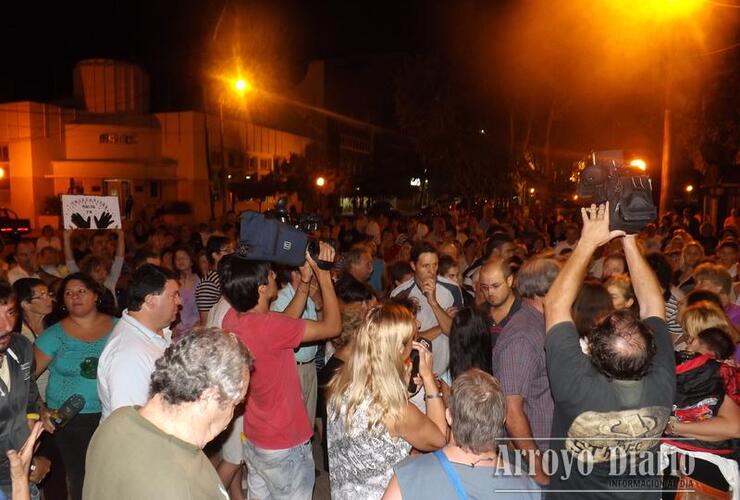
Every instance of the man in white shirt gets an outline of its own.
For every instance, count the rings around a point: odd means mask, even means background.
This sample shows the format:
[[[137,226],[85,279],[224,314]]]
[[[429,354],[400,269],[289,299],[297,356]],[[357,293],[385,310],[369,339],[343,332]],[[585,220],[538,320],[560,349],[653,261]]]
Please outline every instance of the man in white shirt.
[[[98,393],[102,407],[102,421],[113,411],[122,406],[143,405],[148,400],[150,377],[154,369],[156,360],[160,358],[171,342],[171,332],[168,326],[175,320],[180,304],[178,277],[171,271],[151,264],[145,264],[134,272],[129,289],[129,306],[115,327],[99,359],[97,376]]]
[[[574,250],[578,243],[580,236],[580,231],[577,225],[571,223],[565,226],[565,240],[560,241],[555,245],[554,250],[556,255],[559,255],[563,250],[567,249]]]
[[[462,292],[457,284],[450,280],[438,276],[438,256],[436,248],[429,243],[421,242],[413,246],[411,253],[411,260],[410,264],[414,272],[414,277],[395,288],[391,293],[390,297],[407,297],[416,301],[419,306],[417,318],[420,324],[420,335],[432,341],[433,365],[434,374],[443,375],[447,370],[449,362],[449,341],[448,337],[452,322],[452,318],[449,313],[450,309],[463,307],[463,299]]]
[[[32,277],[37,278],[39,277],[36,272],[35,251],[35,244],[32,240],[21,239],[16,245],[14,256],[17,265],[10,269],[8,273],[8,281],[11,285],[19,279]]]

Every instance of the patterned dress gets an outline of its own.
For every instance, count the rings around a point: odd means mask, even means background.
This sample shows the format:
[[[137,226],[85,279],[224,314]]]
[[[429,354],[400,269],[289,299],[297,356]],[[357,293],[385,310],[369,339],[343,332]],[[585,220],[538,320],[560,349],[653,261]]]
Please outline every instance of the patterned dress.
[[[368,410],[370,402],[369,396],[356,409],[349,432],[345,429],[346,413],[346,404],[342,405],[339,415],[330,415],[327,424],[328,450],[332,500],[362,500],[381,499],[393,473],[393,467],[408,455],[411,448],[410,444],[401,438],[392,437],[386,429],[368,430]]]

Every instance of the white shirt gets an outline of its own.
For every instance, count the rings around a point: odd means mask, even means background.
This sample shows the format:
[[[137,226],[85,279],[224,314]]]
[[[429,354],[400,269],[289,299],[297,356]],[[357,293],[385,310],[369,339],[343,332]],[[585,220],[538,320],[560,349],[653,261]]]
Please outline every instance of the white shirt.
[[[212,307],[207,316],[206,325],[208,327],[216,327],[221,328],[225,316],[231,308],[231,306],[226,299],[222,296],[216,304],[216,305]]]
[[[420,324],[420,331],[424,331],[439,325],[438,321],[432,309],[423,293],[412,278],[398,286],[391,292],[390,296],[394,297],[400,294],[406,290],[409,290],[407,296],[419,304],[419,309],[416,317]],[[432,341],[433,367],[434,374],[442,375],[447,371],[449,363],[449,338],[446,334],[441,334]],[[437,277],[436,294],[437,301],[441,308],[446,311],[455,305],[452,293],[444,286],[439,281],[447,282],[457,286],[455,283],[442,277]]]
[[[97,375],[97,387],[102,409],[101,423],[112,412],[120,407],[145,404],[149,398],[150,378],[155,366],[155,361],[162,356],[165,350],[171,343],[171,330],[167,328],[163,330],[163,336],[158,335],[130,316],[126,310],[114,328],[99,359]]]
[[[8,271],[8,282],[12,285],[16,281],[23,278],[37,278],[39,277],[36,273],[30,274],[21,267],[17,265]]]

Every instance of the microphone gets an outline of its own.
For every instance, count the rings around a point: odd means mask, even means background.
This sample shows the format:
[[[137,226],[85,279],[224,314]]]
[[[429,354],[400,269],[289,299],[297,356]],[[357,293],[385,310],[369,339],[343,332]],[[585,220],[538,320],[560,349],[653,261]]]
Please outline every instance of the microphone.
[[[70,420],[76,416],[83,408],[86,402],[84,397],[79,394],[73,394],[57,409],[52,412],[51,420],[55,427],[57,429],[61,428],[68,424]]]

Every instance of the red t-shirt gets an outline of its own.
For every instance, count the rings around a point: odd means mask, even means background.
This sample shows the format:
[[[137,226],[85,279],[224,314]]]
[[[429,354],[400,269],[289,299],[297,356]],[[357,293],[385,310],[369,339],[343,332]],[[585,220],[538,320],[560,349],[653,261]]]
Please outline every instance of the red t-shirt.
[[[312,435],[312,429],[304,403],[293,349],[299,346],[305,333],[305,320],[296,319],[277,313],[245,313],[240,315],[232,308],[223,319],[222,328],[235,334],[250,350],[254,358],[254,369],[251,373],[244,414],[244,433],[247,439],[261,449],[285,449],[295,447],[308,441]]]

